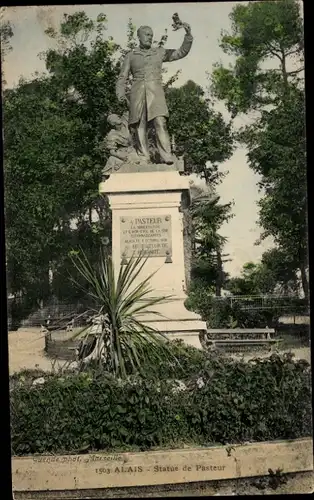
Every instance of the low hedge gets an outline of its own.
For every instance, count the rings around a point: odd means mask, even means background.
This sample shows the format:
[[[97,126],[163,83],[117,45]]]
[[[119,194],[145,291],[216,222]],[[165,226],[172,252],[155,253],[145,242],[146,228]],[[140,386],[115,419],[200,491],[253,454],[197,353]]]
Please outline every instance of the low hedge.
[[[16,376],[11,387],[11,438],[13,455],[22,455],[38,453],[83,453],[100,450],[109,451],[120,451],[133,449],[146,450],[156,447],[180,447],[184,444],[205,445],[298,438],[311,435],[311,376],[309,364],[305,361],[294,361],[291,355],[274,355],[268,358],[247,363],[239,361],[207,358],[202,367],[197,366],[198,376],[189,373],[183,384],[174,379],[158,378],[152,379],[136,376],[130,377],[125,381],[117,380],[106,374],[92,371],[79,374],[74,373],[61,376],[56,374],[47,376],[44,384],[31,386],[31,380]]]

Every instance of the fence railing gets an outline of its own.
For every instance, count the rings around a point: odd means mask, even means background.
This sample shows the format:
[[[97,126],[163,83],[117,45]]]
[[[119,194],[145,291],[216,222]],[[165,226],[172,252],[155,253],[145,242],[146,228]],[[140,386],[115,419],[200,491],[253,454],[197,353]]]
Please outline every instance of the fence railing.
[[[214,297],[213,300],[217,301],[227,301],[232,306],[236,303],[243,311],[254,311],[272,309],[281,310],[283,315],[289,315],[294,316],[300,314],[309,314],[309,306],[304,299],[289,296],[267,295],[263,296],[234,296]],[[55,299],[44,306],[30,313],[19,322],[19,326],[28,327],[36,327],[41,326],[46,319],[50,316],[54,321],[69,321],[89,309],[89,304],[80,302],[72,303],[65,303]],[[12,317],[10,313],[10,307],[8,307],[8,319],[9,329],[12,325]]]
[[[303,299],[299,297],[294,296],[274,295],[257,295],[255,296],[235,296],[215,297],[215,301],[227,301],[232,306],[236,303],[243,310],[254,310],[277,309],[291,311],[291,312],[300,310],[301,311],[305,311],[309,308],[309,304]]]
[[[23,327],[39,327],[44,324],[49,316],[53,322],[66,323],[79,316],[86,311],[90,309],[90,305],[81,302],[71,303],[66,303],[55,300],[40,308],[36,309],[29,313],[20,312],[23,319],[19,320],[13,315],[11,313],[11,309],[9,304],[8,311],[8,327],[13,329],[17,325]],[[23,307],[22,302],[19,307]]]

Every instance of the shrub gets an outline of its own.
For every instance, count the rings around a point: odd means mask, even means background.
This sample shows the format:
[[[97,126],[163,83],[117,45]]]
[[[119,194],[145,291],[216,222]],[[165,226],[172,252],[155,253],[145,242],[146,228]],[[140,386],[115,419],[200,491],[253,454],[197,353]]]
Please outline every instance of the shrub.
[[[196,348],[192,346],[185,345],[182,340],[174,340],[169,343],[168,347],[173,358],[176,362],[171,363],[166,359],[162,362],[158,364],[151,364],[147,363],[143,366],[142,373],[147,378],[160,379],[160,380],[173,378],[178,379],[187,380],[198,375],[205,363],[212,358],[213,354]]]
[[[265,359],[256,359],[248,363],[224,360],[208,363],[199,375],[205,382],[203,388],[194,393],[192,408],[198,408],[198,412],[193,410],[194,425],[198,426],[198,432],[208,441],[230,442],[249,441],[259,441],[281,439],[292,439],[311,434],[311,383],[310,366],[305,360],[294,361],[291,354],[273,355]]]
[[[154,447],[180,447],[183,443],[196,444],[239,443],[245,441],[259,441],[279,439],[291,439],[311,435],[311,375],[309,365],[304,361],[294,361],[290,355],[279,356],[274,355],[269,358],[248,363],[206,357],[201,368],[196,359],[195,378],[190,375],[181,391],[176,381],[158,378],[154,380],[132,376],[123,381],[99,372],[74,373],[66,376],[50,375],[44,385],[30,387],[22,383],[16,385],[11,391],[11,424],[12,449],[14,456],[32,453],[57,453],[86,452],[94,450],[119,451],[130,449],[150,449]]]
[[[228,300],[219,299],[221,300],[212,300],[212,307],[207,311],[208,318],[207,320],[209,328],[230,328],[230,319],[232,316],[232,309]]]
[[[266,326],[273,327],[277,326],[278,320],[282,312],[277,303],[270,300],[266,307],[262,309],[243,309],[238,302],[231,303],[230,298],[213,297],[208,290],[199,288],[196,292],[192,290],[186,303],[188,308],[200,314],[203,320],[206,321],[209,328],[232,328],[234,323],[238,328],[265,328]]]
[[[233,324],[240,328],[265,328],[266,326],[274,328],[278,328],[278,320],[283,313],[293,315],[304,314],[308,314],[309,304],[307,299],[292,297],[277,298],[269,297],[263,299],[264,307],[256,309],[252,308],[242,309],[240,302],[234,301],[231,303],[230,297],[215,297],[211,288],[200,280],[194,280],[189,288],[189,293],[185,304],[188,309],[199,313],[204,321],[206,321],[209,328],[231,328]]]
[[[272,308],[256,309],[242,309],[239,303],[235,302],[230,308],[232,317],[237,321],[237,326],[241,328],[256,328],[275,327],[278,321],[280,315],[280,311],[272,305]]]
[[[201,315],[201,316],[204,321],[208,321],[209,319],[208,315],[213,305],[214,300],[212,288],[205,284],[199,280],[193,280],[189,288],[188,292],[188,296],[185,302],[185,305],[188,310],[194,311]]]

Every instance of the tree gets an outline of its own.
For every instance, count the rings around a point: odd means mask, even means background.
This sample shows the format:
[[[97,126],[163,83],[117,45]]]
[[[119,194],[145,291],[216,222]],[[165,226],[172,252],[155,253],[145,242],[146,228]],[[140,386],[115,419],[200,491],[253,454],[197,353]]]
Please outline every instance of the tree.
[[[166,88],[166,94],[169,110],[169,132],[174,138],[176,150],[176,155],[184,157],[186,174],[195,173],[205,180],[208,185],[214,186],[221,180],[222,176],[218,169],[219,164],[225,161],[231,157],[233,150],[233,137],[231,131],[231,125],[225,122],[221,114],[215,111],[209,99],[205,97],[205,93],[203,89],[194,82],[190,80],[186,84],[179,88]]]
[[[230,16],[232,23],[231,33],[224,33],[221,39],[221,46],[225,52],[236,57],[236,63],[227,69],[220,65],[214,69],[212,80],[212,89],[217,98],[223,99],[232,115],[255,111],[254,123],[241,130],[237,137],[248,147],[248,159],[250,167],[262,177],[259,186],[264,195],[259,203],[260,211],[259,223],[263,229],[262,239],[271,236],[280,251],[288,257],[285,261],[291,272],[300,271],[304,295],[308,298],[307,214],[305,138],[305,122],[304,118],[305,104],[303,84],[303,30],[299,4],[294,0],[281,0],[276,2],[257,2],[236,6]],[[278,63],[276,68],[265,67],[270,59]],[[294,66],[291,70],[292,59]]]
[[[0,35],[1,57],[1,67],[2,85],[4,86],[6,83],[4,76],[2,65],[3,65],[5,57],[12,49],[11,45],[10,40],[13,36],[13,31],[11,23],[8,20],[7,22],[1,23],[0,30]]]
[[[226,285],[227,290],[236,296],[252,296],[268,294],[273,292],[276,285],[276,279],[264,263],[257,263],[249,262],[244,264],[240,276],[231,278],[228,281]]]
[[[73,16],[66,16],[60,28],[63,43],[60,50],[50,50],[45,55],[50,77],[36,78],[29,82],[21,81],[17,89],[6,91],[4,97],[6,212],[9,286],[12,292],[24,291],[29,296],[49,295],[48,272],[51,265],[56,271],[67,257],[66,250],[72,240],[70,221],[74,218],[82,219],[93,207],[102,213],[97,187],[101,177],[102,153],[96,148],[102,136],[109,128],[106,122],[106,115],[115,103],[115,82],[117,71],[111,59],[113,47],[110,41],[102,39],[104,18],[99,15],[96,22],[91,23],[85,15],[79,13]],[[68,90],[71,86],[77,88],[84,98],[83,104],[68,98]],[[96,29],[97,36],[88,50],[84,44]],[[95,234],[96,225],[90,220],[90,232]],[[40,293],[43,282],[45,293]],[[48,30],[51,36],[55,36],[54,32]],[[104,213],[104,223],[108,219]],[[19,189],[22,181],[23,189]]]
[[[291,266],[290,257],[281,250],[274,248],[264,252],[260,263],[249,262],[244,264],[240,276],[231,278],[227,282],[226,289],[230,291],[232,295],[239,296],[269,295],[274,294],[296,296],[298,289],[298,281],[296,273]]]
[[[305,140],[304,93],[296,89],[283,104],[268,113],[265,129],[260,123],[260,130],[250,134],[247,141],[250,149],[248,157],[251,167],[262,176],[260,184],[266,195],[259,201],[260,213],[260,223],[263,229],[262,238],[272,236],[279,249],[288,257],[284,260],[291,270],[299,270],[304,294],[308,298],[308,280],[307,276],[308,262],[307,233],[307,206]]]
[[[191,211],[192,247],[192,278],[202,282],[209,286],[214,287],[216,295],[220,296],[222,287],[226,279],[226,275],[223,270],[223,257],[222,253],[226,238],[219,234],[219,230],[222,224],[227,221],[232,217],[231,211],[232,203],[224,204],[219,203],[220,197],[216,195],[201,192],[194,187],[194,197],[192,197]]]
[[[235,116],[239,113],[245,113],[252,110],[259,111],[270,105],[275,106],[282,101],[289,90],[290,84],[299,85],[303,83],[304,58],[303,53],[303,25],[300,13],[300,4],[295,0],[280,0],[271,2],[250,2],[245,5],[238,4],[232,10],[230,15],[231,25],[231,33],[223,32],[221,37],[220,46],[225,53],[236,58],[235,63],[226,68],[221,64],[216,64],[212,76],[212,91],[217,98],[225,101],[229,111]],[[269,67],[270,59],[277,67]],[[292,60],[295,64],[293,69],[289,70]]]
[[[273,280],[274,285],[273,287],[273,291],[284,295],[296,295],[299,290],[298,276],[294,268],[294,263],[290,261],[292,260],[291,254],[286,254],[284,251],[277,248],[273,248],[263,253],[261,262],[264,268],[267,269]]]

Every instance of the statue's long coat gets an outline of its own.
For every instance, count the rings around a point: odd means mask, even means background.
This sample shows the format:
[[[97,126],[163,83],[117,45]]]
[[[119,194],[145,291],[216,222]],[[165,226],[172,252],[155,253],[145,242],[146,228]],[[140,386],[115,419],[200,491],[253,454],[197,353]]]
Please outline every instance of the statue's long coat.
[[[133,77],[130,95],[129,120],[130,125],[139,122],[142,115],[145,102],[147,106],[147,122],[158,116],[163,116],[168,117],[168,110],[162,85],[162,63],[179,60],[187,55],[191,48],[193,40],[192,35],[185,34],[183,43],[179,49],[151,48],[147,50],[138,48],[131,51],[125,56],[118,79],[116,87],[116,93],[119,98],[125,96],[125,91],[126,83],[130,73]]]

